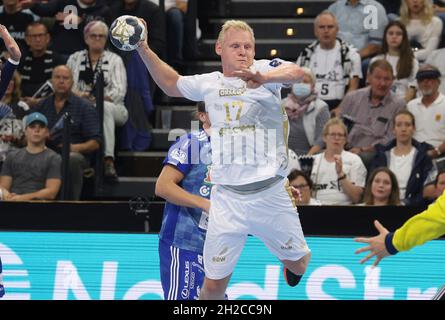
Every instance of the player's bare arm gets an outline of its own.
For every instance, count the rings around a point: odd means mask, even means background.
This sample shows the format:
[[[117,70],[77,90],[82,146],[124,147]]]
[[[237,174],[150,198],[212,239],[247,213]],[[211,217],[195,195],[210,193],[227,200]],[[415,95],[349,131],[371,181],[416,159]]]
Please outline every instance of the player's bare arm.
[[[6,48],[8,51],[10,55],[12,60],[19,62],[21,57],[21,52],[17,43],[16,42],[9,33],[7,29],[4,25],[0,24],[0,36],[3,40]]]
[[[181,97],[183,96],[177,87],[177,82],[180,77],[176,70],[175,70],[166,63],[159,58],[155,52],[151,50],[148,44],[149,40],[146,33],[143,39],[147,39],[147,41],[143,40],[140,41],[136,50],[140,56],[147,68],[152,77],[156,83],[168,96],[175,97]],[[147,32],[147,26],[144,20],[140,19],[144,23],[146,32]]]
[[[233,75],[239,77],[247,82],[247,86],[250,88],[256,88],[263,84],[268,83],[289,83],[289,84],[297,82],[303,78],[304,74],[300,67],[294,64],[283,64],[278,67],[265,73],[254,72],[249,69],[245,69],[234,71]]]
[[[156,183],[155,192],[156,195],[161,197],[172,203],[176,204],[176,205],[194,208],[200,208],[205,211],[209,213],[210,207],[210,202],[208,199],[189,193],[179,186],[179,183],[183,180],[184,176],[180,171],[169,165],[166,165],[162,170],[160,175]]]

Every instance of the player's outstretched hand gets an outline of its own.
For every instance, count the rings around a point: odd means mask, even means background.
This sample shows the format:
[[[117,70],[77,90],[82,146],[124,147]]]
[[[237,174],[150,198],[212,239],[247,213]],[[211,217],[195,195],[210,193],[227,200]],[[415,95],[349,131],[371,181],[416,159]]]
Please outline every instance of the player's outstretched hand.
[[[243,69],[239,70],[233,72],[233,76],[238,77],[245,81],[247,83],[247,87],[252,89],[257,88],[263,84],[265,83],[266,79],[264,75],[257,71],[258,72],[253,72],[249,69],[245,68],[247,69]]]
[[[0,24],[0,35],[4,42],[5,46],[9,53],[12,60],[19,62],[21,57],[21,52],[17,43],[16,42],[9,33],[7,29],[4,25]]]
[[[385,240],[386,236],[389,232],[383,225],[378,222],[380,221],[375,220],[374,223],[375,226],[379,232],[378,236],[368,238],[360,237],[353,239],[357,242],[366,243],[370,245],[359,249],[355,253],[357,254],[368,251],[371,251],[367,256],[360,261],[361,265],[373,257],[376,256],[373,266],[377,266],[380,261],[386,256],[390,255],[386,248],[385,244]]]

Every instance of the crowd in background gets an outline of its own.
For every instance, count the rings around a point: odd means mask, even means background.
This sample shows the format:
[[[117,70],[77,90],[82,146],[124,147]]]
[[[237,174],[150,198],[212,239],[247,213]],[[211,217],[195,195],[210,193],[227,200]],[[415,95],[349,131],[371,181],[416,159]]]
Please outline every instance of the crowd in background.
[[[306,70],[302,83],[296,83],[282,101],[290,122],[289,148],[309,162],[292,180],[297,180],[294,192],[300,203],[390,205],[421,205],[433,201],[441,192],[442,157],[445,153],[445,60],[444,35],[445,5],[443,1],[417,0],[386,1],[364,0],[337,0],[314,19],[315,40],[301,52],[295,52],[295,62]],[[111,184],[118,179],[114,163],[116,149],[146,151],[152,141],[149,133],[156,96],[160,95],[137,53],[116,50],[108,44],[108,29],[113,20],[123,14],[134,15],[143,18],[147,23],[151,48],[177,70],[183,72],[185,60],[199,57],[196,38],[197,1],[193,0],[164,1],[164,10],[150,0],[54,0],[37,2],[30,0],[4,0],[0,12],[0,24],[5,25],[22,50],[21,61],[1,102],[4,111],[0,136],[0,164],[4,161],[7,154],[22,147],[26,128],[21,120],[27,113],[38,112],[44,116],[48,132],[47,145],[57,152],[61,152],[60,117],[68,110],[72,116],[73,125],[70,150],[71,199],[80,199],[84,173],[90,167],[95,153],[103,149],[104,176]],[[104,113],[101,124],[95,108],[95,91],[99,73],[104,75]],[[367,24],[369,13],[364,8],[372,5],[377,18]],[[77,9],[74,15],[63,10],[70,5]],[[2,60],[8,59],[7,51],[3,50]],[[66,28],[67,21],[78,28]]]

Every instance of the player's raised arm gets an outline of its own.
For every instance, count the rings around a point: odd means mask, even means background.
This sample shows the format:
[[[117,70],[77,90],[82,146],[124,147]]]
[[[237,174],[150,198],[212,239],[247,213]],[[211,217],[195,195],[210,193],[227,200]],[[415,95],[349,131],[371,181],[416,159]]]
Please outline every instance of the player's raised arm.
[[[164,91],[166,95],[173,97],[181,97],[183,96],[177,87],[177,82],[180,76],[177,71],[170,66],[159,58],[155,52],[151,50],[148,44],[149,40],[148,38],[146,42],[143,40],[139,42],[138,48],[136,49],[147,68],[152,77],[158,86]],[[148,37],[147,26],[144,20],[140,19],[144,24],[146,28],[145,29],[146,34],[144,38],[145,39]]]
[[[247,86],[250,88],[254,88],[258,87],[263,84],[268,83],[281,83],[292,84],[302,79],[304,75],[304,71],[300,67],[295,64],[291,63],[285,63],[265,73],[258,72],[254,72],[251,70],[246,68],[241,70],[234,71],[233,75],[239,77],[247,82]]]

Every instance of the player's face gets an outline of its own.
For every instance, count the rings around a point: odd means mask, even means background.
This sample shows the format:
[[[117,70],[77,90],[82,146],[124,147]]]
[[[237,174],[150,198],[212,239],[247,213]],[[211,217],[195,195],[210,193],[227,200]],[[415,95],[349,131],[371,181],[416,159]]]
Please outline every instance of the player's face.
[[[333,17],[329,15],[321,15],[319,19],[314,31],[316,36],[320,43],[323,47],[325,46],[332,47],[335,43],[338,30],[338,27]]]
[[[374,98],[375,97],[382,98],[388,94],[391,88],[393,81],[393,75],[387,70],[382,69],[378,67],[373,70],[369,75],[368,81],[371,87],[371,91]]]
[[[402,42],[403,38],[403,33],[402,29],[398,26],[394,25],[387,30],[386,37],[386,41],[388,45],[389,48],[395,50],[399,48]]]
[[[414,128],[413,122],[410,116],[405,114],[400,114],[395,118],[394,129],[394,134],[398,142],[407,142],[411,140],[413,136],[415,131],[415,126]]]
[[[253,37],[250,33],[251,32],[230,28],[226,31],[223,43],[217,42],[215,48],[217,54],[221,56],[223,71],[224,75],[230,76],[234,71],[248,68],[252,65],[255,53]]]
[[[391,181],[390,176],[385,172],[380,172],[378,173],[377,173],[372,182],[371,191],[373,196],[375,200],[384,201],[388,200],[391,193],[392,184]]]

